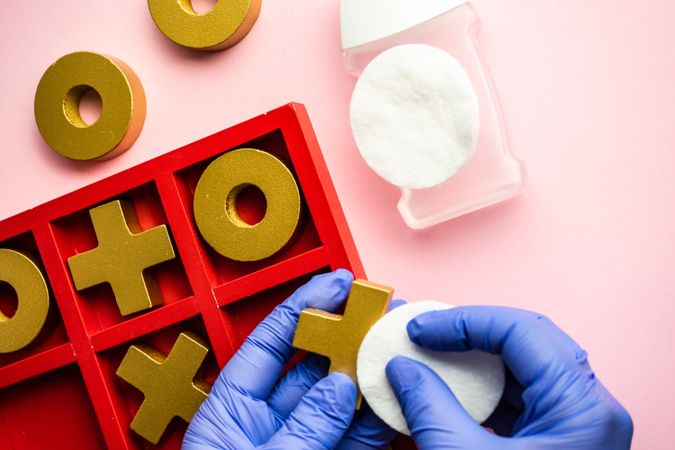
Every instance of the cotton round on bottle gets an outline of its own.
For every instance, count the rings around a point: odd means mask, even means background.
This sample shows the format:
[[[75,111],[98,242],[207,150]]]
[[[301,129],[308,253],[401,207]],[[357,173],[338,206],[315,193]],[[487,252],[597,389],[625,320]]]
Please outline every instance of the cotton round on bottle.
[[[360,76],[353,93],[350,108],[350,121],[356,143],[367,164],[386,181],[403,188],[421,189],[435,186],[451,178],[470,159],[476,148],[479,131],[479,111],[478,100],[468,74],[458,61],[442,49],[422,44],[409,44],[390,48],[373,59]]]

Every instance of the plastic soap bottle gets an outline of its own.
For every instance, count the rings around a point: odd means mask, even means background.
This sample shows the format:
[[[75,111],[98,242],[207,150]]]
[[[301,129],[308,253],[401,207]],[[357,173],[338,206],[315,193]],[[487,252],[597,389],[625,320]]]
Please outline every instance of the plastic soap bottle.
[[[468,0],[341,0],[340,8],[342,41],[345,65],[348,72],[358,77],[369,63],[380,53],[394,46],[409,44],[427,44],[446,51],[461,64],[469,76],[479,102],[480,128],[476,150],[470,160],[451,178],[437,186],[425,189],[402,189],[398,209],[406,224],[412,229],[422,229],[513,197],[523,190],[525,182],[525,165],[511,155],[507,135],[494,86],[477,45],[477,36],[480,26],[479,17]]]

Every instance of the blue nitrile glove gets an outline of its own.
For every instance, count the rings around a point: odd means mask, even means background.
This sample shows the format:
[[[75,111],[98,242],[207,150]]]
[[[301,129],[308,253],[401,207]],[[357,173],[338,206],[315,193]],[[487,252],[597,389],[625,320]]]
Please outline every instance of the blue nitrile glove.
[[[344,374],[334,373],[326,377],[327,360],[312,354],[293,368],[279,381],[283,368],[295,352],[292,343],[300,312],[305,308],[312,307],[334,312],[346,298],[350,290],[353,277],[346,269],[334,272],[317,276],[299,289],[260,323],[221,372],[209,395],[191,421],[183,443],[183,450],[228,449],[234,450],[263,449],[324,449],[359,450],[384,448],[396,434],[369,410],[357,413],[359,417],[353,418],[356,399],[355,384]]]
[[[587,361],[587,353],[567,335],[545,317],[531,312],[500,307],[460,307],[452,309],[424,313],[410,321],[407,328],[411,341],[425,348],[440,351],[461,351],[476,349],[502,355],[506,365],[522,388],[522,397],[511,400],[520,412],[508,438],[497,436],[480,427],[466,412],[440,378],[425,365],[403,357],[394,358],[387,366],[387,376],[400,403],[413,436],[421,450],[456,449],[486,450],[491,449],[518,450],[532,449],[599,450],[621,450],[630,448],[633,430],[632,420],[627,412],[596,378]]]

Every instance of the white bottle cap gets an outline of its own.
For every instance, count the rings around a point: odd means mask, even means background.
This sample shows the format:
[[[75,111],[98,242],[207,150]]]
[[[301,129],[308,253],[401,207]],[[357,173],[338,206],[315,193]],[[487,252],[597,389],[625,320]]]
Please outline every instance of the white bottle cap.
[[[380,39],[404,30],[431,19],[470,1],[468,0],[340,0],[340,13],[342,44],[342,49],[347,49]]]

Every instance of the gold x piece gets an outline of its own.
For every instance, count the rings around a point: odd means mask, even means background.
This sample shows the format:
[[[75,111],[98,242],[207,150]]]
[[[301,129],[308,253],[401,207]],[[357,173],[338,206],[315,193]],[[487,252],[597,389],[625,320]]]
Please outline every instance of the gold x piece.
[[[294,347],[328,357],[330,361],[329,372],[337,371],[345,373],[357,384],[356,368],[357,354],[362,341],[369,330],[387,311],[393,294],[393,289],[363,280],[357,280],[353,282],[343,316],[316,309],[310,308],[303,311],[300,316],[293,343]],[[357,403],[357,409],[360,405],[361,397],[359,392]]]
[[[154,278],[145,270],[163,262],[173,259],[175,255],[166,225],[161,225],[145,231],[141,229],[131,204],[120,200],[116,200],[89,210],[98,241],[98,247],[86,252],[68,258],[68,263],[76,289],[81,290],[107,282],[112,288],[120,313],[124,316],[156,306],[162,302],[160,290]]]
[[[202,381],[193,381],[209,350],[205,343],[197,336],[188,332],[180,334],[173,348],[167,357],[152,347],[132,345],[120,365],[116,374],[144,394],[144,400],[131,424],[132,430],[154,444],[158,443],[167,427],[175,416],[189,422],[209,393],[211,385]]]

